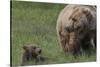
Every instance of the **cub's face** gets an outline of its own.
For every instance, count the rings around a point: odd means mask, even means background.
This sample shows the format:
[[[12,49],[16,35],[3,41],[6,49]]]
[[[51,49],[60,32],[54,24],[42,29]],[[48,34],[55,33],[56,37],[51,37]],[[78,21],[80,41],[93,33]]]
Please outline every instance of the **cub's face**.
[[[23,48],[25,52],[26,54],[27,52],[27,55],[31,57],[32,56],[36,56],[40,54],[41,52],[41,48],[37,47],[38,46],[34,46],[26,45],[28,46],[23,46]]]

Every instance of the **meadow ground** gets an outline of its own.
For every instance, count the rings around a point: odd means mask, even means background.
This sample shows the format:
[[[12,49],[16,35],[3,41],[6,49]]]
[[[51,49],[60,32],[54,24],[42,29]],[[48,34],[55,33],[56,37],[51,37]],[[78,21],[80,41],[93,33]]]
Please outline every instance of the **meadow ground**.
[[[59,13],[61,10],[62,9],[63,9],[65,5],[63,4],[57,4],[43,3],[27,2],[20,1],[22,2],[17,1],[13,1],[12,4],[12,9],[11,7],[12,12],[11,21],[12,19],[11,25],[12,29],[11,27],[11,35],[12,33],[11,37],[12,41],[11,42],[12,48],[11,46],[12,54],[11,52],[12,56],[11,54],[12,61],[12,65],[21,65],[22,58],[22,54],[23,50],[22,52],[23,48],[22,50],[23,45],[28,44],[26,43],[31,43],[36,44],[42,48],[43,50],[42,56],[43,55],[49,58],[47,59],[49,60],[47,60],[43,62],[39,62],[38,64],[53,64],[64,63],[68,63],[83,62],[96,61],[96,53],[92,53],[91,56],[86,56],[88,55],[84,54],[80,56],[76,59],[72,56],[70,55],[65,55],[61,49],[61,48],[58,44],[56,33],[56,25],[57,17]],[[26,64],[35,64],[35,62],[34,61],[30,61]]]

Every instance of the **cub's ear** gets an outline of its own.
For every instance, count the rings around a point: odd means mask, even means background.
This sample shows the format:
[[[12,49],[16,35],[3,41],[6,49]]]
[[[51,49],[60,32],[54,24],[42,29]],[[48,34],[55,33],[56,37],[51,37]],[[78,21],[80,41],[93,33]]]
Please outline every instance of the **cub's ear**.
[[[38,47],[36,46],[32,46],[31,45],[32,49],[36,49]]]
[[[25,50],[27,50],[27,46],[24,45],[23,48]]]
[[[91,12],[87,9],[83,9],[83,14],[85,14],[88,21],[89,22],[91,22],[92,18],[93,18]]]

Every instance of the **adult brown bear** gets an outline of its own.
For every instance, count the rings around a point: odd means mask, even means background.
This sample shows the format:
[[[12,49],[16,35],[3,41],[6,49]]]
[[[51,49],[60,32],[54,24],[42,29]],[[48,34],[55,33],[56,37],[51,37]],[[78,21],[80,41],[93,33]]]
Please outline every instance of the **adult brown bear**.
[[[65,53],[68,52],[74,54],[76,54],[80,52],[81,48],[85,50],[89,49],[92,45],[92,47],[96,47],[96,6],[79,5],[78,5],[67,5],[60,13],[58,18],[56,27],[57,31],[57,34],[59,42],[63,49]]]

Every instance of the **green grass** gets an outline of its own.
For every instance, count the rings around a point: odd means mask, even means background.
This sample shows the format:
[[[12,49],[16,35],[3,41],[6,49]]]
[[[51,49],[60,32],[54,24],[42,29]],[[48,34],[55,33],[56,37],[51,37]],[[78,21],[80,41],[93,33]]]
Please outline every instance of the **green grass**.
[[[58,45],[56,33],[56,25],[57,17],[59,13],[61,10],[62,9],[63,9],[65,5],[61,4],[40,3],[30,2],[26,2],[20,1],[22,2],[17,1],[13,1],[12,4],[12,24],[11,22],[12,26],[12,30],[11,28],[12,32],[10,33],[12,33],[11,38],[12,36],[12,65],[21,65],[22,57],[22,46],[28,43],[31,43],[36,44],[42,48],[43,50],[43,55],[49,58],[47,59],[49,60],[47,60],[43,62],[39,62],[38,64],[50,64],[67,63],[83,62],[87,61],[85,62],[92,61],[96,61],[96,54],[94,53],[90,56],[88,58],[88,56],[84,54],[84,55],[78,57],[77,59],[73,58],[73,56],[69,55],[65,55],[61,49],[62,48]],[[27,63],[29,64],[35,64],[35,62],[31,61],[29,62]]]

